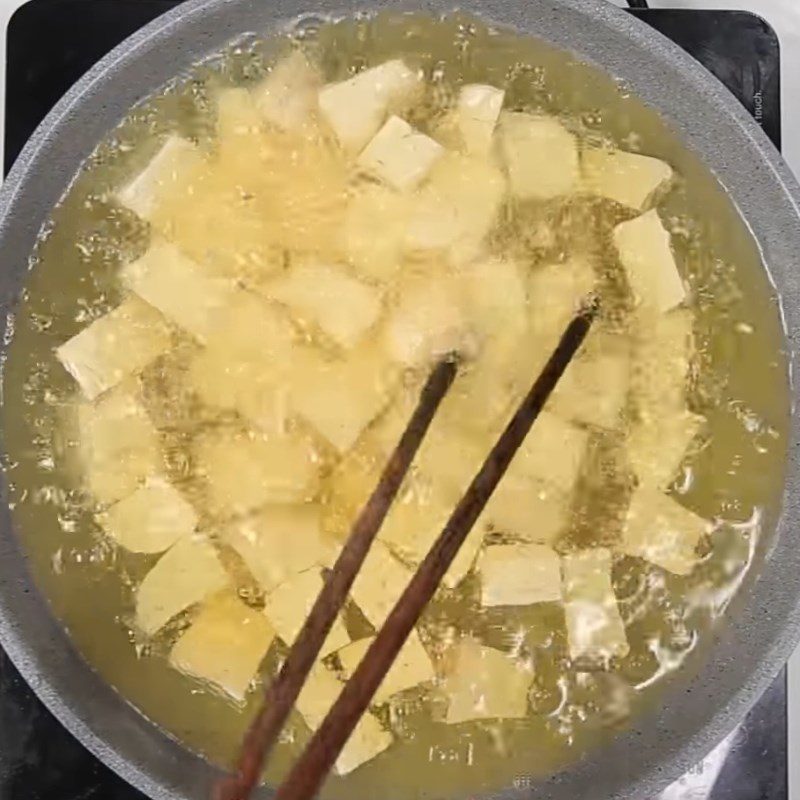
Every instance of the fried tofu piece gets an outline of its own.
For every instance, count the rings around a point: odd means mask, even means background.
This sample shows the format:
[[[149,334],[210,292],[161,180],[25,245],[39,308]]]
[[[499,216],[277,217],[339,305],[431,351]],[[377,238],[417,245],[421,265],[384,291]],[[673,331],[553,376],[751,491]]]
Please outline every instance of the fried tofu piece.
[[[636,322],[631,379],[632,396],[635,402],[639,416],[646,422],[652,422],[671,414],[685,412],[691,360],[695,351],[693,332],[694,316],[691,310],[682,308],[663,314],[641,312]]]
[[[701,539],[711,528],[709,522],[687,509],[670,496],[656,489],[643,486],[634,493],[628,512],[621,542],[619,548],[625,554],[641,558],[677,575],[689,575],[698,561],[697,547]]]
[[[436,676],[433,664],[416,631],[412,631],[409,637],[373,699],[373,705],[381,705],[397,694],[433,681]],[[336,653],[342,668],[344,681],[349,680],[373,643],[375,636],[354,642]]]
[[[408,366],[420,366],[455,352],[470,354],[476,351],[477,344],[472,325],[465,311],[464,297],[460,296],[457,284],[444,275],[431,274],[409,277],[399,288],[399,296],[396,306],[390,313],[384,332],[385,345],[390,356],[400,364]]]
[[[520,474],[518,468],[512,467],[498,487],[486,507],[478,524],[485,529],[512,535],[532,544],[552,545],[568,526],[570,519],[570,498],[541,482]]]
[[[600,548],[572,553],[562,558],[563,591],[570,656],[575,662],[606,665],[610,659],[627,655],[629,648],[625,627],[620,614],[611,581],[612,556],[609,550]]]
[[[264,616],[245,605],[231,592],[224,592],[210,598],[204,605],[190,627],[179,639],[170,651],[169,662],[172,667],[183,673],[206,682],[220,689],[237,702],[243,702],[263,660],[276,635]]]
[[[570,364],[556,388],[548,405],[549,409],[564,418],[579,423],[607,430],[618,430],[622,424],[622,412],[626,404],[631,382],[631,347],[627,337],[607,334],[595,328],[574,360]]]
[[[465,152],[485,157],[491,149],[495,130],[505,98],[505,91],[492,86],[481,84],[469,84],[462,87],[459,93],[456,111],[456,123]]]
[[[167,318],[202,342],[206,342],[215,331],[219,323],[218,317],[230,303],[235,302],[238,291],[232,280],[207,275],[200,267],[173,245],[162,242],[155,242],[142,258],[124,267],[121,279],[129,289],[161,312]]]
[[[264,612],[271,625],[286,645],[291,646],[301,631],[324,585],[320,571],[314,568],[293,576],[272,591],[266,598]],[[320,659],[350,644],[350,640],[341,618],[337,618],[319,654]]]
[[[129,385],[122,384],[91,404],[82,404],[78,409],[78,423],[80,438],[80,450],[88,489],[100,505],[111,504],[129,496],[144,484],[146,480],[163,474],[164,465],[158,434],[135,393]]]
[[[528,284],[530,327],[524,353],[520,354],[528,375],[538,375],[552,354],[568,325],[595,288],[597,280],[594,270],[587,259],[576,257],[562,264],[551,264],[534,269],[531,273]]]
[[[330,567],[334,561],[338,550],[335,542],[324,534],[321,527],[321,511],[319,505],[307,503],[294,505],[272,505],[245,519],[230,524],[223,533],[223,540],[239,554],[252,574],[265,591],[270,592],[297,574],[316,567]]]
[[[406,232],[411,206],[409,197],[380,184],[364,183],[354,193],[347,207],[343,234],[345,250],[348,260],[359,274],[367,278],[383,282],[390,280],[401,266]]]
[[[560,558],[551,547],[541,545],[521,544],[491,545],[485,549],[479,561],[479,571],[481,578],[481,602],[483,606],[524,606],[546,602],[558,602],[562,599]]]
[[[163,318],[153,307],[134,296],[126,299],[115,309],[91,324],[56,350],[58,359],[77,382],[85,398],[93,400],[144,368],[170,348],[171,339],[168,327]]]
[[[572,492],[579,476],[587,449],[589,436],[587,432],[546,410],[542,410],[515,457],[512,469],[524,475],[551,486],[566,495]]]
[[[283,269],[283,239],[294,240],[294,224],[321,227],[313,214],[314,204],[322,201],[317,192],[320,188],[332,190],[324,202],[336,206],[336,187],[328,164],[321,163],[317,178],[321,185],[313,188],[300,181],[307,180],[305,163],[296,164],[286,156],[292,145],[288,142],[283,143],[285,163],[276,166],[278,144],[267,133],[244,130],[221,147],[218,157],[207,165],[186,193],[162,204],[153,218],[154,231],[177,247],[210,277],[226,278],[252,286]],[[295,205],[278,206],[289,184],[296,189]],[[268,180],[281,181],[279,186],[263,186]]]
[[[466,302],[470,313],[485,340],[508,338],[516,342],[527,329],[530,312],[527,287],[523,269],[516,261],[492,257],[484,257],[464,266],[458,273],[466,294]]]
[[[326,477],[323,482],[322,495],[324,499],[323,525],[325,530],[339,541],[345,541],[348,536],[355,521],[377,485],[380,474],[385,462],[358,445],[346,454]]]
[[[140,584],[136,594],[136,624],[145,634],[154,635],[177,615],[226,587],[229,580],[213,546],[199,534],[192,534],[180,540],[162,556]]]
[[[427,177],[434,165],[444,154],[444,148],[431,138],[415,129],[400,117],[392,116],[369,143],[357,159],[357,164],[367,172],[398,191],[407,191],[415,188]]]
[[[629,463],[641,486],[646,486],[665,490],[676,477],[680,466],[692,451],[692,445],[706,421],[703,417],[685,410],[666,414],[661,417],[637,420],[632,426],[627,443],[627,455]]]
[[[348,774],[388,749],[394,741],[392,735],[382,727],[377,718],[369,712],[361,717],[353,733],[336,761],[335,768],[339,776]],[[342,685],[333,672],[319,663],[314,665],[296,703],[296,707],[308,727],[313,731],[317,730],[342,691]]]
[[[113,505],[104,513],[99,516],[99,520],[106,533],[119,545],[130,552],[150,554],[163,553],[180,539],[190,535],[195,529],[198,521],[196,513],[191,505],[176,488],[163,479],[152,479],[131,494]]]
[[[289,410],[289,388],[286,382],[287,372],[294,367],[298,347],[293,326],[281,309],[255,295],[243,291],[237,293],[234,301],[220,312],[218,326],[209,337],[206,347],[199,350],[192,360],[188,372],[188,384],[202,402],[211,407],[236,411],[246,420],[268,434],[285,433]]]
[[[116,198],[119,203],[146,221],[151,221],[160,203],[173,194],[186,192],[201,169],[204,161],[201,153],[193,143],[176,135],[170,135],[144,170],[135,178],[117,192]]]
[[[479,253],[484,240],[496,221],[506,189],[506,181],[501,171],[488,160],[448,152],[433,166],[428,180],[411,200],[411,212],[405,239],[406,247],[413,251],[427,251],[444,250],[453,264],[467,263]]]
[[[401,60],[395,59],[361,72],[346,80],[324,86],[320,91],[318,101],[321,114],[335,134],[343,148],[351,153],[359,153],[381,128],[390,110],[401,111],[419,91],[422,84],[422,74],[411,69]]]
[[[195,441],[193,447],[196,474],[208,483],[207,499],[211,513],[222,517],[244,514],[267,504],[303,502],[313,497],[318,488],[319,476],[318,457],[312,445],[297,435],[290,434],[266,436],[247,431],[220,428],[203,433]]]
[[[406,588],[412,577],[410,570],[394,557],[381,541],[375,541],[372,546],[351,590],[351,597],[367,619],[376,629],[380,628]]]
[[[201,349],[192,360],[188,372],[188,385],[203,405],[222,410],[235,411],[245,420],[264,433],[271,435],[285,434],[290,414],[288,387],[281,382],[281,374],[265,358],[254,361],[233,359],[228,351],[218,346]]]
[[[385,543],[391,551],[404,560],[416,564],[421,563],[441,533],[453,510],[461,492],[453,492],[443,487],[441,480],[429,480],[423,477],[418,480],[417,489],[395,503],[379,534],[380,541]],[[442,585],[450,589],[455,589],[471,571],[484,540],[486,530],[476,525],[468,535],[443,579]],[[406,584],[410,579],[410,573],[406,578]]]
[[[504,112],[500,115],[499,134],[500,145],[508,173],[512,195],[522,200],[545,200],[570,194],[578,189],[580,176],[577,138],[556,118],[524,112]]]
[[[297,370],[296,378],[292,380],[291,399],[293,409],[341,453],[347,452],[389,403],[399,375],[383,351],[369,343],[352,351],[343,359],[319,362],[314,369]]]
[[[226,150],[236,151],[241,145],[241,138],[257,135],[263,127],[263,120],[257,109],[253,96],[249,90],[245,88],[236,87],[217,90],[215,98],[217,113],[217,135],[218,145],[223,159],[227,156]]]
[[[628,222],[621,223],[614,229],[614,238],[619,256],[635,298],[645,308],[660,312],[666,312],[678,306],[686,300],[687,292],[672,249],[671,237],[661,221],[658,211],[654,209]]]
[[[252,90],[257,110],[264,120],[282,130],[291,131],[298,131],[313,121],[317,112],[317,96],[321,83],[321,77],[318,71],[309,61],[305,54],[299,50],[295,50],[275,64],[271,69],[268,76]]]
[[[351,276],[346,270],[333,265],[308,263],[294,267],[287,273],[266,285],[263,290],[267,296],[288,306],[300,321],[318,326],[323,332],[345,349],[353,348],[377,321],[382,311],[381,296],[379,291]]]
[[[583,150],[581,154],[581,168],[584,187],[591,193],[614,201],[622,205],[637,211],[645,210],[656,193],[672,180],[673,170],[668,163],[652,157],[606,147],[591,147]]]
[[[447,724],[457,724],[476,720],[495,719],[520,719],[526,717],[528,712],[528,692],[534,677],[531,665],[521,663],[505,653],[490,647],[485,647],[471,639],[462,639],[447,656],[443,688],[449,702],[446,719]]]

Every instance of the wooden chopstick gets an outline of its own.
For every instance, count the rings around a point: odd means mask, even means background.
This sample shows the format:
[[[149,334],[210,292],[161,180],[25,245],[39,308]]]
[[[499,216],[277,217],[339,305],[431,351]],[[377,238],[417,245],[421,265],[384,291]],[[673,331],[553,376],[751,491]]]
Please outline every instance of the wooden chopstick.
[[[275,796],[275,800],[310,800],[316,794],[409,636],[423,610],[433,596],[461,547],[508,468],[556,385],[587,336],[598,310],[595,301],[586,305],[568,326],[556,349],[452,514],[444,529],[400,598],[353,675]]]
[[[244,800],[249,796],[260,777],[265,759],[273,746],[344,603],[371,546],[398,492],[439,406],[454,381],[457,370],[457,358],[453,355],[440,362],[433,371],[422,391],[416,410],[382,473],[379,483],[355,522],[350,535],[308,617],[277,677],[266,692],[261,708],[247,731],[235,774],[223,780],[215,787],[213,795],[218,800]]]

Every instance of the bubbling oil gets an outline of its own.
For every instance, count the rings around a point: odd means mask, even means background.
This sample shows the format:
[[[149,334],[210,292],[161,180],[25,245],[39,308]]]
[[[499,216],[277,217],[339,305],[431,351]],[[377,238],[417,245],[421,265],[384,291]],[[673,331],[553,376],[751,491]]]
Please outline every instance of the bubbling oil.
[[[361,67],[399,56],[422,68],[435,89],[413,122],[424,129],[448,105],[461,83],[480,82],[507,88],[507,107],[558,114],[586,143],[609,140],[669,161],[681,178],[662,206],[693,299],[698,354],[693,367],[690,403],[708,422],[703,445],[676,485],[687,505],[715,523],[700,564],[688,578],[675,576],[631,558],[617,558],[612,578],[632,650],[605,672],[576,672],[569,664],[562,609],[554,603],[515,609],[481,609],[475,578],[433,603],[422,620],[426,641],[440,644],[455,627],[494,647],[533,659],[536,669],[527,720],[453,726],[442,725],[441,698],[433,691],[416,691],[395,698],[382,714],[399,739],[389,755],[327,785],[324,797],[455,797],[531,781],[560,769],[645,712],[676,673],[699,669],[706,646],[744,583],[753,578],[776,518],[784,474],[790,398],[777,305],[750,234],[717,183],[655,115],[606,76],[534,40],[493,30],[469,18],[390,14],[362,20],[303,26],[293,36],[318,62],[328,80],[342,79]],[[230,764],[259,698],[255,691],[242,708],[167,667],[165,655],[188,619],[181,616],[153,641],[140,640],[133,628],[133,590],[154,561],[118,550],[101,534],[80,488],[69,422],[75,387],[54,356],[54,349],[120,301],[117,270],[147,249],[149,229],[110,200],[112,190],[147,164],[164,132],[175,132],[206,145],[214,136],[213,88],[256,83],[288,42],[282,39],[253,39],[236,44],[135,109],[84,165],[42,237],[17,315],[3,379],[6,466],[15,521],[40,586],[88,662],[146,716],[189,747],[224,765]],[[571,246],[577,236],[601,236],[620,220],[618,211],[597,202],[576,202],[565,207],[535,204],[506,213],[493,235],[493,246],[533,264]],[[188,461],[180,436],[180,357],[145,376],[153,391],[149,409],[161,429],[173,478],[185,476]],[[269,780],[284,772],[308,732],[293,719],[270,767]],[[606,487],[615,444],[611,436],[594,436],[591,481]],[[599,544],[607,523],[601,503],[571,533],[575,544]],[[262,670],[271,675],[283,653],[274,647]],[[625,300],[608,287],[606,312]],[[613,255],[602,255],[613,273]]]

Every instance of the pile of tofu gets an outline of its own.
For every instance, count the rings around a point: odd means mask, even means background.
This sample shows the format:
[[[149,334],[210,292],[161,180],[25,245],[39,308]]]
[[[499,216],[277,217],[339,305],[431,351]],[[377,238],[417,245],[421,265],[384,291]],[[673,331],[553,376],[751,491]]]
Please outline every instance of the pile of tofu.
[[[172,134],[137,176],[117,191],[116,201],[152,229],[149,250],[121,269],[121,305],[62,345],[56,353],[81,390],[79,417],[85,481],[104,531],[122,548],[154,559],[136,594],[135,624],[144,636],[158,636],[176,617],[191,611],[191,623],[172,646],[172,666],[243,702],[272,643],[292,644],[377,476],[414,408],[420,383],[438,358],[457,351],[465,364],[352,591],[352,602],[378,631],[516,405],[546,361],[574,312],[597,287],[596,266],[585,252],[534,266],[493,251],[491,236],[505,208],[582,196],[604,197],[627,211],[613,238],[635,308],[630,335],[596,326],[446,577],[444,590],[456,590],[469,573],[477,575],[485,608],[562,603],[572,659],[604,666],[629,651],[610,576],[616,555],[635,556],[681,576],[692,571],[707,524],[676,500],[670,488],[704,421],[686,406],[687,376],[693,353],[692,314],[667,231],[654,204],[673,178],[669,165],[641,154],[584,145],[559,118],[507,108],[502,87],[463,85],[441,124],[448,137],[410,122],[428,90],[422,73],[397,58],[330,84],[299,50],[282,61],[257,86],[219,90],[217,140],[209,148]],[[375,708],[408,689],[435,685],[448,696],[447,722],[526,717],[533,666],[467,637],[458,638],[443,658],[434,658],[416,631],[375,698]],[[624,431],[627,457],[637,484],[616,547],[559,552],[593,432]],[[190,481],[173,481],[164,454],[164,433],[151,420],[142,390],[142,374],[188,340],[191,356],[185,375],[191,401],[209,412],[189,438]],[[296,709],[315,730],[373,639],[353,640],[341,619],[334,626]],[[345,774],[388,749],[393,735],[372,712],[361,721],[336,767]],[[228,555],[234,554],[264,595],[263,609],[242,602]]]

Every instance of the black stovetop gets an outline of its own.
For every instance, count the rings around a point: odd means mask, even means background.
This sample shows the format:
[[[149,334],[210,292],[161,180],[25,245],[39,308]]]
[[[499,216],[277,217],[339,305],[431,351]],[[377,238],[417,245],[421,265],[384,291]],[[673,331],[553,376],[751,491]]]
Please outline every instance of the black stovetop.
[[[31,0],[16,13],[9,26],[6,101],[5,166],[7,171],[32,131],[63,93],[89,68],[120,41],[163,12],[179,4],[180,0]],[[48,714],[0,650],[0,800],[143,800],[143,796],[101,765]],[[764,21],[746,13],[653,10],[633,12],[683,46],[726,84],[757,119],[776,144],[780,145],[780,85],[777,37]],[[785,800],[788,796],[787,759],[787,687],[784,673],[750,714],[738,734],[708,800]],[[704,800],[688,790],[673,795],[671,800]]]

